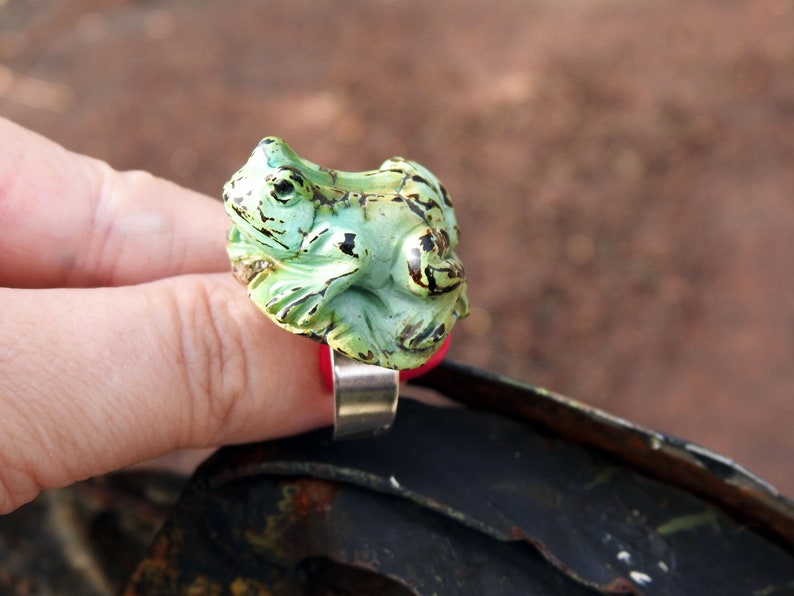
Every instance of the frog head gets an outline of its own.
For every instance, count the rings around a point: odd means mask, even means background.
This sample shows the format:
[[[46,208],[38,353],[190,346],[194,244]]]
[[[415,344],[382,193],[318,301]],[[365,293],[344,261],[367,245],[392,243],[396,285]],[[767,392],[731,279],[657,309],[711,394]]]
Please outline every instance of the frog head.
[[[225,208],[233,223],[243,234],[259,244],[268,255],[277,259],[293,256],[299,251],[304,237],[309,231],[313,221],[316,204],[313,200],[314,188],[303,172],[302,161],[279,139],[269,137],[260,142],[245,165],[225,184],[223,195]]]

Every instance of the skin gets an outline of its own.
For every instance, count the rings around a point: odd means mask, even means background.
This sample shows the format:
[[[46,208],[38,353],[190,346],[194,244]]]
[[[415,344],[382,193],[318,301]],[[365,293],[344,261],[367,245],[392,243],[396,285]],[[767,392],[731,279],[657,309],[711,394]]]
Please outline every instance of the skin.
[[[0,119],[0,376],[0,513],[8,512],[34,498],[43,489],[58,487],[180,449],[275,438],[331,423],[333,398],[323,387],[317,368],[317,346],[311,341],[285,332],[263,317],[231,275],[224,245],[229,223],[220,202],[141,172],[117,172],[102,162],[76,154],[6,120]]]

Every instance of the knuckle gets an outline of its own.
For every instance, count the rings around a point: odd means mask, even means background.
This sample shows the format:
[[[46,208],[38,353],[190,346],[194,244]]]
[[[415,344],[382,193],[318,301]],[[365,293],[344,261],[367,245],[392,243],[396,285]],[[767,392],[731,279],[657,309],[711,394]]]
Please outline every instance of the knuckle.
[[[246,392],[248,375],[246,358],[241,346],[241,330],[229,315],[230,297],[220,287],[197,277],[198,287],[189,300],[184,301],[180,307],[179,326],[180,349],[188,397],[187,412],[181,417],[185,422],[185,441],[187,445],[194,447],[212,444],[217,436],[233,422],[235,417],[235,406]]]

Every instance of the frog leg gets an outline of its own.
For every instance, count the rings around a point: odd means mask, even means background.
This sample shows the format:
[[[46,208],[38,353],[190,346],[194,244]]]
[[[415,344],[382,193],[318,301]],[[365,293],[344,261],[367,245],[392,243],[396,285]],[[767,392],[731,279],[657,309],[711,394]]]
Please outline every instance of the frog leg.
[[[341,353],[365,363],[389,366],[388,353],[394,351],[394,327],[391,310],[396,306],[392,300],[383,301],[386,296],[358,286],[351,288],[336,298],[333,304],[333,319],[327,330],[326,341],[332,348]]]
[[[453,252],[449,251],[449,240],[444,231],[438,232],[430,228],[418,227],[402,245],[402,262],[396,266],[395,280],[409,292],[424,297],[454,292],[464,283],[465,275],[463,265]]]
[[[315,259],[308,262],[299,262],[289,261],[277,264],[272,270],[265,271],[254,279],[248,286],[250,299],[278,324],[294,332],[303,334],[320,333],[327,323],[328,315],[324,308],[330,300],[353,284],[358,276],[359,268],[351,263],[326,262]]]
[[[277,323],[297,333],[322,335],[331,320],[331,313],[328,305],[333,299],[356,283],[366,269],[369,254],[355,245],[355,234],[340,232],[328,234],[322,242],[313,241],[295,257],[273,264],[271,268],[249,283],[249,297]]]
[[[456,319],[468,314],[468,306],[464,296],[466,287],[464,270],[462,265],[453,252],[449,251],[444,237],[437,237],[429,227],[416,230],[403,245],[403,263],[395,270],[396,282],[417,300],[417,305],[401,323],[398,334],[398,340],[402,349],[418,353],[434,351],[450,330]]]

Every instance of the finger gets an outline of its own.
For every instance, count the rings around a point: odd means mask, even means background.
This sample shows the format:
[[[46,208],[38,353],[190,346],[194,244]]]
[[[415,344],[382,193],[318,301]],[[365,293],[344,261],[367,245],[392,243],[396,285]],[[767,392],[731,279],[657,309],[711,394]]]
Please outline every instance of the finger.
[[[34,497],[40,489],[60,486],[186,447],[199,447],[256,440],[291,434],[331,422],[334,402],[323,386],[318,372],[316,343],[281,330],[267,320],[247,298],[244,291],[226,274],[173,278],[125,288],[30,290],[0,289],[0,455],[0,513],[8,511]]]
[[[7,120],[0,119],[0,285],[16,287],[93,286],[134,284],[183,273],[222,271],[229,269],[223,246],[228,223],[220,202],[141,172],[116,172],[104,163],[72,152]]]

